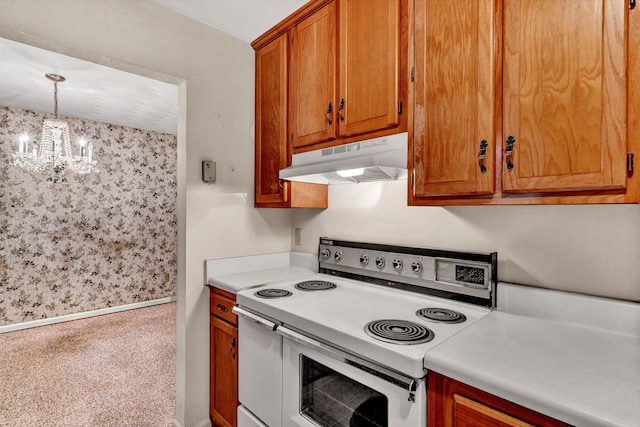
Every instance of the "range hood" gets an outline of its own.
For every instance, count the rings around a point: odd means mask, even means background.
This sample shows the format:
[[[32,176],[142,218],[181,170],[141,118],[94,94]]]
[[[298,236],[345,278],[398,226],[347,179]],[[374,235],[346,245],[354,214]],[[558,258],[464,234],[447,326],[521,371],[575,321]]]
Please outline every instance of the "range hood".
[[[407,175],[408,136],[407,132],[398,134],[372,139],[292,155],[292,166],[280,170],[279,178],[284,180],[323,184],[337,184],[406,179]]]

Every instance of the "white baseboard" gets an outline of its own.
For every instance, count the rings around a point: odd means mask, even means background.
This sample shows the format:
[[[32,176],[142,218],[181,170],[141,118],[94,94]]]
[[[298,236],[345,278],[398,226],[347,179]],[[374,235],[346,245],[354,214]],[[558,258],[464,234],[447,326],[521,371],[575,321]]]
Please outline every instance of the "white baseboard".
[[[0,326],[0,334],[34,327],[47,325],[85,318],[112,313],[145,307],[177,301],[175,296],[125,305],[121,306],[111,307],[78,313],[37,320],[2,326]]]
[[[211,427],[211,423],[209,419],[205,419],[207,420],[204,420],[195,425],[194,427]],[[172,425],[172,427],[184,427],[176,420],[178,419],[174,419]]]

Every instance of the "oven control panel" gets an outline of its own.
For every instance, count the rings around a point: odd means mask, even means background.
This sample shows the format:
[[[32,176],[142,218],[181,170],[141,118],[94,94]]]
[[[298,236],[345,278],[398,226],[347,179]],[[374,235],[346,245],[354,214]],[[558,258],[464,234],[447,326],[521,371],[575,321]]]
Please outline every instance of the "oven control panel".
[[[497,279],[497,253],[483,254],[379,244],[361,243],[322,238],[319,245],[318,259],[321,272],[338,275],[353,276],[360,280],[370,280],[388,286],[397,286],[408,285],[413,288],[421,288],[468,296],[487,300],[490,307],[494,305],[494,292]]]

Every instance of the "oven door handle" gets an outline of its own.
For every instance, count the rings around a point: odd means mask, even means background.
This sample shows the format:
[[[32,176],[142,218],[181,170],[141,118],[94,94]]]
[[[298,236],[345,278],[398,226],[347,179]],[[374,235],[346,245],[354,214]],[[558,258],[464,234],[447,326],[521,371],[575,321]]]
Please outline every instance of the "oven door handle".
[[[319,339],[310,337],[283,325],[279,325],[275,332],[286,338],[347,364],[358,368],[366,372],[409,391],[409,401],[415,402],[415,393],[417,385],[420,380],[407,376],[392,369],[361,357],[350,352],[321,341]]]
[[[277,327],[277,324],[261,317],[247,310],[236,305],[232,309],[232,313],[247,319],[252,322],[260,325],[272,331],[275,331]]]

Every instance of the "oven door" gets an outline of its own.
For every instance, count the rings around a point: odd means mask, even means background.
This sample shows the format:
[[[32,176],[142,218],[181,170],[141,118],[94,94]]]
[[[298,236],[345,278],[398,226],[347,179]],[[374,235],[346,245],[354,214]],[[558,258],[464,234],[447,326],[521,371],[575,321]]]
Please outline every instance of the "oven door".
[[[398,426],[419,427],[426,425],[426,393],[424,380],[409,378],[383,367],[375,366],[370,362],[327,344],[280,326],[277,332],[283,336],[283,402],[282,423],[283,427],[303,426],[382,427],[394,427]]]

